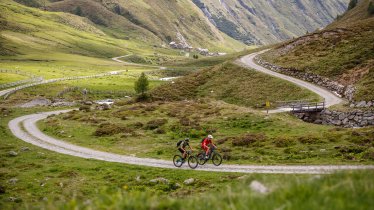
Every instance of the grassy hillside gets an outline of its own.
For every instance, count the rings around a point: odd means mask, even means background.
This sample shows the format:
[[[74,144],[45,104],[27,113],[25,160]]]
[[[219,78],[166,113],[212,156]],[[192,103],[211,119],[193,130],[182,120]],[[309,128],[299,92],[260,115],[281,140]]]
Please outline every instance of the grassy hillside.
[[[298,178],[294,176],[287,175],[289,179],[276,178],[277,181],[272,180],[269,176],[245,176],[236,184],[226,186],[213,193],[207,193],[187,199],[185,197],[176,199],[172,198],[159,197],[147,192],[134,192],[120,191],[109,193],[102,193],[94,199],[92,203],[86,204],[76,199],[72,200],[67,204],[59,206],[66,209],[84,208],[91,209],[91,208],[132,209],[195,209],[199,210],[212,209],[275,209],[280,207],[291,210],[306,209],[370,209],[374,203],[371,198],[374,196],[373,187],[371,180],[372,172],[346,172],[337,174],[320,176],[316,175],[308,178]],[[268,193],[260,193],[250,189],[251,182],[257,179],[267,187],[270,188]],[[48,208],[57,209],[53,204],[44,204]],[[142,202],[145,198],[146,203]]]
[[[222,51],[231,52],[237,50],[243,49],[244,45],[223,34],[206,20],[202,14],[191,2],[186,0],[178,1],[148,1],[133,1],[129,0],[111,1],[77,0],[51,1],[40,1],[41,2],[48,2],[44,5],[39,3],[37,6],[50,11],[56,11],[69,13],[89,19],[95,26],[105,32],[106,34],[119,39],[129,40],[135,40],[145,42],[150,46],[157,45],[157,46],[166,45],[172,41],[177,41],[178,33],[186,39],[188,43],[195,47],[199,47],[208,48],[212,51]],[[24,1],[19,1],[23,3],[30,4]]]
[[[288,100],[305,99],[313,99],[318,100],[318,96],[297,86],[276,78],[259,73],[255,71],[244,68],[232,63],[226,63],[217,65],[189,75],[174,81],[176,82],[163,85],[151,92],[154,97],[166,100],[178,100],[191,99],[199,97],[205,97],[215,99],[223,100],[229,103],[255,107],[261,107],[268,100],[272,102]]]
[[[335,17],[341,14],[346,10],[349,0],[323,0],[325,1],[295,0],[260,1],[254,0],[220,0],[219,2],[215,0],[192,0],[202,10],[212,23],[216,25],[221,30],[227,34],[239,40],[249,43],[266,44],[278,42],[303,35],[308,31],[310,32],[320,28],[324,27],[333,21]]]
[[[285,67],[293,67],[300,70],[314,73],[331,78],[345,85],[354,84],[358,88],[355,100],[372,100],[374,97],[374,82],[373,78],[374,66],[374,50],[373,46],[374,38],[374,16],[368,13],[368,8],[370,0],[359,1],[358,5],[350,10],[336,21],[325,29],[290,41],[283,44],[263,56],[266,60]]]

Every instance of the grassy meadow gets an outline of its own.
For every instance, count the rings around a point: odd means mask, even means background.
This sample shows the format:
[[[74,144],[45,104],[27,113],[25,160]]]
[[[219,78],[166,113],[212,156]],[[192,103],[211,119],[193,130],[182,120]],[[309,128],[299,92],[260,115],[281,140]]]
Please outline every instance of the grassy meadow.
[[[305,123],[288,114],[281,114],[268,116],[252,109],[228,104],[221,101],[213,102],[209,100],[200,99],[199,101],[139,103],[121,102],[112,110],[100,111],[96,110],[86,111],[73,111],[59,116],[51,117],[39,122],[39,127],[47,134],[71,143],[113,153],[170,160],[177,151],[176,142],[186,137],[191,138],[192,145],[195,151],[200,151],[200,142],[203,137],[211,133],[216,137],[215,141],[225,160],[225,164],[237,163],[246,164],[372,164],[374,160],[373,141],[373,128],[353,129],[336,128],[332,126],[316,125]]]

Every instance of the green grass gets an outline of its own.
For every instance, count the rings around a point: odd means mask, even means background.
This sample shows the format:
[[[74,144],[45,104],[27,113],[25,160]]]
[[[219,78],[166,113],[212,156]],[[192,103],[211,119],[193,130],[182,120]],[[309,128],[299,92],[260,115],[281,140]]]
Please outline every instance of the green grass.
[[[313,176],[307,179],[288,175],[289,179],[283,179],[283,176],[278,175],[277,181],[272,180],[269,175],[261,176],[256,176],[250,175],[236,184],[226,186],[213,193],[209,193],[199,196],[178,199],[156,196],[146,192],[130,192],[126,191],[108,192],[101,192],[91,203],[86,204],[78,199],[74,199],[59,207],[69,209],[89,209],[93,208],[130,209],[276,209],[278,208],[291,209],[355,209],[364,210],[372,208],[374,204],[372,197],[374,196],[374,187],[371,178],[374,172],[370,171],[361,171],[359,172],[348,172],[322,176]],[[249,190],[250,182],[256,179],[259,180],[266,186],[270,188],[270,192],[264,195]],[[51,203],[45,205],[45,207],[55,209],[55,205]],[[145,200],[148,202],[140,202]]]
[[[278,101],[295,100],[306,99],[319,100],[319,98],[316,94],[280,79],[275,78],[228,62],[196,72],[175,81],[176,82],[163,85],[156,89],[152,92],[155,97],[167,100],[176,100],[193,99],[199,97],[207,97],[207,98],[223,100],[229,103],[253,107],[263,107],[263,105],[268,99],[271,103]]]
[[[0,174],[0,186],[6,191],[0,195],[0,208],[5,209],[32,209],[39,208],[50,209],[61,208],[65,209],[82,208],[138,209],[163,208],[183,209],[218,208],[222,209],[235,208],[273,209],[283,205],[288,209],[299,209],[303,207],[311,209],[351,208],[360,209],[369,209],[372,205],[373,188],[371,180],[372,171],[352,172],[318,176],[314,175],[286,175],[252,174],[245,175],[237,173],[217,173],[151,168],[77,158],[48,151],[31,145],[13,137],[7,127],[7,122],[15,117],[40,111],[46,111],[46,109],[30,109],[26,111],[22,109],[10,109],[11,113],[6,116],[1,113],[0,132],[2,139],[0,146],[1,161]],[[271,191],[266,195],[260,195],[250,190],[249,185],[254,180],[260,181]],[[151,184],[149,180],[161,177],[169,180],[171,184]],[[183,180],[194,177],[195,183],[191,185],[184,185]],[[15,151],[19,153],[16,157],[7,156],[9,151]],[[19,179],[14,185],[8,181],[13,178]],[[30,151],[20,151],[24,147],[28,147]],[[8,201],[11,196],[15,201]],[[140,176],[139,182],[135,179]],[[180,184],[179,189],[176,184]]]
[[[96,195],[98,190],[105,188],[113,190],[122,189],[126,188],[129,191],[147,191],[159,195],[174,195],[178,196],[187,195],[208,191],[214,191],[224,186],[240,174],[233,174],[201,172],[179,170],[161,169],[136,166],[77,158],[48,151],[31,145],[15,138],[10,132],[7,127],[7,122],[17,116],[34,113],[43,109],[29,109],[26,111],[22,109],[11,109],[11,113],[6,116],[1,113],[0,129],[0,133],[2,140],[0,144],[1,163],[0,172],[0,183],[1,187],[5,188],[5,193],[0,194],[0,205],[2,209],[15,208],[19,208],[27,204],[33,206],[41,204],[44,198],[48,198],[50,202],[63,203],[67,200],[74,198],[85,200],[89,199]],[[159,177],[163,177],[170,180],[171,184],[160,184],[155,186],[148,181]],[[190,186],[183,185],[183,181],[189,178],[194,178],[198,180],[194,185]],[[15,151],[19,154],[15,157],[7,156],[9,151]],[[19,181],[14,185],[8,182],[12,178],[17,178]],[[14,197],[18,199],[16,203],[8,201],[8,197]],[[174,183],[180,183],[182,187],[174,190]],[[21,147],[28,147],[31,151],[21,151]],[[136,181],[136,176],[140,176],[141,181]]]
[[[10,73],[0,73],[0,84],[3,84],[15,82],[17,81],[29,79],[28,77],[22,75]]]
[[[108,111],[74,112],[55,117],[49,118],[39,123],[41,130],[47,134],[71,143],[114,153],[169,160],[176,152],[176,141],[186,137],[191,137],[192,145],[196,151],[200,151],[200,142],[203,137],[210,133],[214,135],[219,148],[225,159],[224,163],[257,164],[368,164],[374,162],[373,139],[373,128],[355,129],[336,128],[329,126],[315,125],[303,122],[287,114],[280,114],[267,117],[263,114],[252,110],[219,102],[206,103],[202,102],[176,102],[163,104],[157,103],[123,105]],[[158,119],[167,119],[166,124],[161,123],[149,129],[149,122]]]

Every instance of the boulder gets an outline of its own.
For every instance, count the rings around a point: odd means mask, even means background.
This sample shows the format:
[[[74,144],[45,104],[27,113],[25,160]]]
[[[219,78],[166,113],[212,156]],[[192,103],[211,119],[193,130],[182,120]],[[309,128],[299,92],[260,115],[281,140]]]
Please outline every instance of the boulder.
[[[195,181],[195,179],[193,178],[192,178],[185,180],[183,183],[186,185],[190,185],[194,183]]]
[[[8,183],[15,185],[18,181],[18,179],[17,178],[13,178],[9,180]]]
[[[361,101],[357,103],[356,106],[357,107],[359,108],[364,107],[366,106],[366,102],[365,101]]]
[[[22,152],[29,151],[31,150],[27,147],[23,147],[20,149]]]
[[[17,156],[19,154],[17,152],[13,151],[9,151],[8,154],[8,156],[13,157]]]
[[[250,186],[249,186],[251,190],[257,193],[264,194],[268,193],[269,192],[268,188],[264,186],[261,182],[255,180],[251,182]]]
[[[169,180],[161,177],[159,178],[158,178],[150,180],[151,183],[160,184],[160,183],[164,184],[168,184],[169,182]]]

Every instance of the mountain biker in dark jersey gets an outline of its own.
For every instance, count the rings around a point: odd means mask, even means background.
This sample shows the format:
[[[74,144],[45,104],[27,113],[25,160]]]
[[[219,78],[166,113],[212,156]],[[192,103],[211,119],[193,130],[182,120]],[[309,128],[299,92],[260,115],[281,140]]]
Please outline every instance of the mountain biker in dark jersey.
[[[201,146],[202,148],[205,152],[205,158],[208,158],[208,155],[210,151],[210,146],[214,146],[212,147],[217,148],[215,144],[214,144],[212,140],[213,140],[213,136],[212,135],[208,135],[207,138],[206,138],[201,142]]]
[[[178,144],[178,149],[181,153],[183,158],[183,160],[187,157],[187,153],[186,149],[187,145],[191,151],[193,151],[190,145],[189,144],[189,138],[186,138],[186,139],[179,142],[178,141],[179,146]]]

